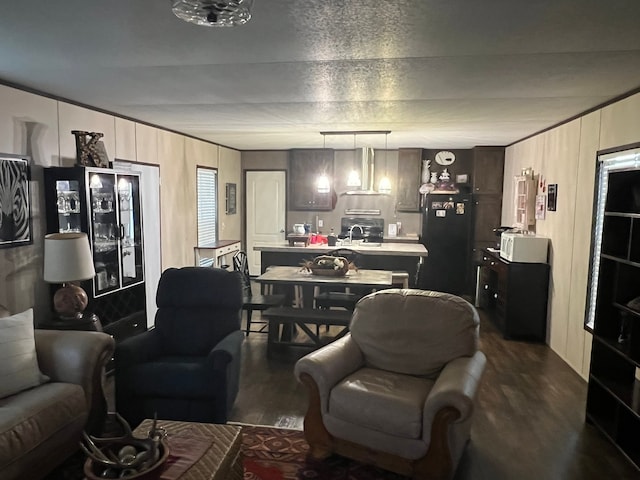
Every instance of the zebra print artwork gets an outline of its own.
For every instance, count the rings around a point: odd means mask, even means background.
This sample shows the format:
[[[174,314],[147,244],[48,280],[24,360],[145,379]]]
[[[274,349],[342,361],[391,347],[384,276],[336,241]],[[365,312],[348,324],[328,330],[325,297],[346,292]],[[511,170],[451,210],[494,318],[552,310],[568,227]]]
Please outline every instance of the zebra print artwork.
[[[28,157],[0,154],[0,248],[13,247],[32,243],[31,218],[31,206],[29,184],[30,177]]]

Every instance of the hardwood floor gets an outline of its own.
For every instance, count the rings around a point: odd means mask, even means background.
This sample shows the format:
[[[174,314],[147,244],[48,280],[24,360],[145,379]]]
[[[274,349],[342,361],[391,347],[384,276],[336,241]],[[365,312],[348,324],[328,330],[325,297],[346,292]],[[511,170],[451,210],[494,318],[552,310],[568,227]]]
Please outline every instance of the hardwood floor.
[[[598,432],[584,421],[587,383],[545,345],[504,340],[481,312],[480,346],[488,360],[480,392],[469,444],[459,465],[455,480],[596,480],[608,479],[625,480],[640,479],[640,473]],[[306,408],[306,392],[293,376],[294,361],[266,359],[266,335],[253,333],[244,342],[241,387],[230,420],[242,423],[301,429]]]

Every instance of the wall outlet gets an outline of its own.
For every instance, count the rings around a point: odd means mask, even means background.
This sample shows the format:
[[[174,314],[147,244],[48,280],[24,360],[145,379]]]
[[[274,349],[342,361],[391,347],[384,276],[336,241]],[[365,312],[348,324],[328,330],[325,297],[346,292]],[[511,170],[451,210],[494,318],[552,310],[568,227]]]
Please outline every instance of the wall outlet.
[[[322,219],[319,219],[318,222],[318,228],[322,228],[324,225],[324,223]]]

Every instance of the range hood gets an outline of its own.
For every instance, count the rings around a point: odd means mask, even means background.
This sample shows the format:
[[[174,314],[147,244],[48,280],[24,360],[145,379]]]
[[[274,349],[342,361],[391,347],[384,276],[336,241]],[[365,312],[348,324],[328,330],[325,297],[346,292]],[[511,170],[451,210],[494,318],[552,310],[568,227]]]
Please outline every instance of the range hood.
[[[374,172],[374,149],[370,147],[363,147],[360,149],[356,150],[356,155],[359,157],[361,181],[361,187],[357,189],[351,189],[341,194],[343,195],[387,195],[389,194],[377,192],[374,188],[374,181],[375,177]]]

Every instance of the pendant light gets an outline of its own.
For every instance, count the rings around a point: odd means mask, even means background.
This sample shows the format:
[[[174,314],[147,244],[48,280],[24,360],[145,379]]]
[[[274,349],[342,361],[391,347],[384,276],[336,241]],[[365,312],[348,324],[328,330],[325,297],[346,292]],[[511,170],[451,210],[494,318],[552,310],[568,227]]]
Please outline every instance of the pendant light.
[[[353,156],[353,160],[352,169],[348,176],[347,182],[347,186],[352,187],[361,187],[361,182],[360,175],[357,169],[356,161],[357,157],[356,144],[356,135],[354,132],[353,139],[353,150],[354,148]]]
[[[387,165],[387,161],[388,133],[385,133],[385,145],[384,168],[384,175],[381,179],[379,183],[378,191],[383,194],[387,194],[391,193],[391,183],[388,176]]]

